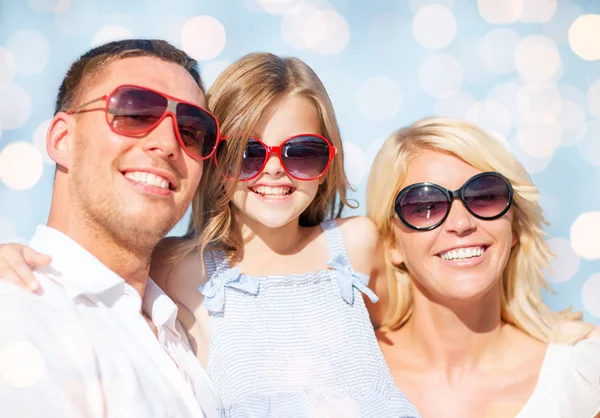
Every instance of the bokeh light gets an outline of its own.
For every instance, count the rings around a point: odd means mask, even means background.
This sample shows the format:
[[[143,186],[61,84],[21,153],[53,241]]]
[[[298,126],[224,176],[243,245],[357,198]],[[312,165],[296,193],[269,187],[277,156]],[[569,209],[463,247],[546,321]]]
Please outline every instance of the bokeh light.
[[[598,238],[600,235],[600,212],[584,212],[578,216],[571,226],[570,234],[570,238],[574,251],[583,258],[589,260],[593,260],[600,259],[600,245],[598,245]]]
[[[17,341],[6,344],[0,353],[0,379],[4,380],[6,384],[18,388],[28,388],[33,386],[41,379],[45,372],[45,361],[42,352],[32,344],[26,341]]]
[[[216,58],[224,48],[226,43],[226,36],[225,29],[220,21],[211,16],[198,16],[188,20],[184,26],[181,33],[181,43],[185,52],[197,60],[200,61],[210,60]]]
[[[452,11],[441,5],[433,4],[421,8],[416,12],[412,23],[413,31],[413,35],[417,42],[427,49],[440,49],[449,45],[455,38],[457,31],[457,25],[456,20]]]
[[[600,60],[600,15],[596,14],[581,15],[574,21],[570,28],[568,33],[570,46],[574,53],[585,60]]]
[[[43,170],[42,156],[36,147],[29,143],[25,142],[15,142],[4,147],[0,153],[0,180],[8,187],[14,190],[24,190],[33,187],[39,180],[42,174]]]

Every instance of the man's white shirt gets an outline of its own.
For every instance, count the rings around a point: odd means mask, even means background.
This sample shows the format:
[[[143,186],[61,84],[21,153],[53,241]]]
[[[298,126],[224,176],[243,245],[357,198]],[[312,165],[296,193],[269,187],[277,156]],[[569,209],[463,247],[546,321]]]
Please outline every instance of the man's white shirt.
[[[0,407],[2,417],[109,417],[145,417],[221,417],[220,401],[206,373],[176,326],[177,306],[149,279],[143,302],[137,291],[69,237],[49,227],[39,226],[29,246],[52,257],[52,265],[37,270],[35,274],[41,285],[41,291],[35,294],[0,280]],[[152,321],[158,332],[157,339],[141,314],[142,309]]]

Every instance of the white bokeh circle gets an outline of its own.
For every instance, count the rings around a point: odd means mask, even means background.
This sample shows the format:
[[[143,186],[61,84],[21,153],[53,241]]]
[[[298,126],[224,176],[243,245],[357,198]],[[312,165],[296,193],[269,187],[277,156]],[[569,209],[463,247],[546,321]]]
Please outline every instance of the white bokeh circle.
[[[393,119],[399,111],[402,105],[402,94],[400,88],[396,82],[388,77],[384,76],[378,76],[366,80],[357,92],[358,107],[362,114],[370,120],[377,122],[385,121]]]
[[[538,124],[540,120],[556,119],[561,111],[563,102],[560,92],[556,86],[550,83],[523,84],[518,90],[516,98],[517,99],[516,108],[518,112],[518,118],[521,122]]]
[[[45,372],[45,365],[44,356],[41,351],[29,342],[25,341],[16,341],[7,343],[0,353],[0,375],[8,385],[18,388],[28,388],[34,386],[43,376]]]
[[[16,72],[16,63],[11,51],[8,49],[0,46],[0,88],[7,86],[12,80]]]
[[[518,107],[519,99],[523,86],[513,81],[497,84],[487,93],[486,99],[498,102],[506,108],[511,116],[511,120],[515,122],[520,119],[520,113]]]
[[[449,9],[452,9],[454,5],[454,0],[410,0],[410,7],[412,12],[415,13],[419,11],[423,7],[431,5],[441,5]]]
[[[415,14],[412,21],[412,27],[413,35],[417,42],[427,49],[440,49],[450,45],[456,36],[457,32],[457,24],[453,12],[448,8],[438,4],[432,4],[420,8]]]
[[[271,14],[280,14],[284,13],[288,10],[294,5],[298,3],[299,0],[255,0],[257,6],[262,10],[267,12]]]
[[[545,273],[545,278],[549,281],[555,283],[561,283],[571,280],[577,273],[580,267],[580,258],[573,249],[569,240],[562,237],[554,237],[556,238],[551,238],[546,241],[551,250],[555,256],[550,262],[550,271]]]
[[[69,8],[72,0],[28,0],[28,3],[31,10],[35,12],[47,12],[62,13],[66,12]]]
[[[28,92],[18,85],[9,85],[3,88],[0,88],[0,124],[3,130],[16,129],[21,128],[30,116],[31,114],[31,100]]]
[[[488,22],[494,24],[501,24],[512,23],[518,20],[522,15],[524,7],[524,0],[478,0],[478,9],[481,16]]]
[[[600,60],[600,14],[587,14],[578,17],[571,26],[568,33],[569,44],[574,53],[584,60]]]
[[[526,0],[523,4],[523,9],[520,18],[521,22],[532,23],[544,23],[551,20],[557,11],[557,0]]]
[[[41,156],[44,163],[53,165],[54,161],[50,158],[47,152],[46,142],[46,138],[48,130],[52,121],[50,119],[44,121],[38,126],[34,132],[33,137],[33,143],[40,153]]]
[[[367,173],[367,168],[365,154],[363,150],[352,142],[346,141],[344,144],[344,161],[345,171],[348,177],[349,182],[354,186],[358,185],[364,178]]]
[[[15,61],[16,67],[18,73],[26,76],[38,74],[47,66],[50,60],[51,52],[50,43],[47,37],[39,32],[31,30],[22,30],[16,32],[10,37],[6,43],[6,47],[10,50]]]
[[[528,154],[522,150],[520,146],[516,146],[512,148],[512,152],[525,168],[529,174],[534,174],[542,172],[548,168],[552,161],[554,155],[539,158]]]
[[[463,91],[459,91],[448,97],[439,98],[434,105],[434,114],[437,115],[465,119],[468,112],[477,102],[471,95]]]
[[[587,97],[588,105],[590,113],[596,118],[600,120],[600,80],[596,80],[590,87],[587,93]]]
[[[531,35],[522,39],[518,44],[515,50],[514,60],[517,71],[528,80],[536,82],[546,80],[550,80],[561,71],[561,58],[556,44],[550,39],[542,35]]]
[[[182,49],[188,54],[199,61],[211,60],[217,57],[225,47],[226,43],[226,33],[223,24],[215,18],[207,15],[193,17],[188,20],[183,27],[181,34],[181,39]]]
[[[133,38],[132,32],[127,28],[123,26],[113,25],[115,26],[105,26],[96,32],[92,39],[91,44],[92,48],[109,42]]]
[[[550,119],[535,121],[538,123],[530,123],[519,125],[515,134],[515,138],[520,148],[527,154],[535,158],[540,159],[552,157],[558,146],[561,144],[562,136],[560,127],[554,119]]]
[[[514,58],[515,50],[521,39],[518,33],[510,29],[503,28],[501,29],[494,29],[487,33],[480,43],[480,52],[482,60],[485,66],[495,73],[500,74],[506,74],[515,71],[515,62]]]
[[[310,16],[307,22],[305,29],[307,33],[311,33],[311,29],[315,29],[315,33],[320,31],[323,33],[315,40],[318,40],[312,48],[312,51],[322,55],[333,55],[342,51],[346,46],[350,39],[350,32],[348,24],[344,17],[332,10],[326,10],[324,11],[319,11]]]
[[[442,98],[449,97],[458,92],[462,85],[464,77],[464,71],[459,61],[451,55],[446,53],[430,55],[423,63],[419,70],[419,86],[430,95],[437,98]]]
[[[578,104],[570,100],[566,100],[562,102],[561,110],[558,115],[558,121],[563,131],[561,146],[571,146],[581,141],[584,137],[587,131],[586,114],[584,109]]]
[[[512,127],[511,118],[508,109],[498,102],[490,100],[487,100],[477,103],[472,106],[467,113],[466,119],[472,123],[488,131],[496,132],[503,137],[507,136]]]
[[[598,237],[600,237],[600,212],[584,212],[578,216],[571,226],[570,231],[570,238],[571,244],[575,252],[581,257],[587,260],[596,260],[600,259],[600,245],[598,245]]]
[[[596,167],[600,168],[600,121],[591,121],[585,124],[587,128],[582,140],[577,145],[577,149],[582,160]]]
[[[5,146],[0,152],[0,180],[9,188],[15,190],[24,190],[32,188],[39,180],[43,172],[43,167],[42,156],[36,147],[30,143],[26,142],[14,142]]]
[[[589,277],[584,283],[581,290],[582,302],[584,309],[594,316],[600,319],[600,272]]]

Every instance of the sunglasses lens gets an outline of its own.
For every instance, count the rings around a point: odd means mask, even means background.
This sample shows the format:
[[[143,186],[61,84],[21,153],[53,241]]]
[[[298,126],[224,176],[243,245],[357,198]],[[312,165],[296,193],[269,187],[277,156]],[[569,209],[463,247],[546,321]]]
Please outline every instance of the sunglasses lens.
[[[287,171],[294,177],[300,179],[313,179],[321,176],[327,170],[330,159],[330,150],[328,142],[322,138],[314,136],[299,136],[286,141],[282,148],[281,153],[283,163]]]
[[[183,103],[179,103],[176,110],[177,118],[177,124],[182,141],[188,153],[197,158],[205,158],[211,154],[217,142],[217,125],[214,119],[209,113],[198,107]]]
[[[467,207],[477,216],[484,219],[488,219],[496,217],[501,214],[507,209],[510,199],[510,186],[504,178],[492,174],[479,177],[471,181],[465,186],[463,195]]]
[[[432,227],[441,221],[446,215],[449,207],[449,203],[446,194],[436,187],[424,185],[411,189],[403,195],[399,202],[396,203],[396,209],[398,216],[408,224],[416,228],[421,229]]]
[[[107,114],[108,122],[116,132],[126,135],[132,135],[144,133],[158,121],[166,109],[168,104],[168,100],[159,94],[145,89],[129,86],[124,86],[117,89],[110,98],[107,109]]]

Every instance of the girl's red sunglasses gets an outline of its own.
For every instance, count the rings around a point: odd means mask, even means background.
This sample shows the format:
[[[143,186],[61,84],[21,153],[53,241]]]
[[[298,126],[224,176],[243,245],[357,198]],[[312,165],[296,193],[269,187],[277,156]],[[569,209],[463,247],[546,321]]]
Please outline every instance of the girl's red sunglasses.
[[[245,147],[242,158],[239,181],[248,181],[257,177],[264,169],[271,154],[275,153],[278,157],[285,172],[295,179],[306,181],[318,179],[326,173],[337,151],[328,139],[322,136],[314,134],[300,134],[289,138],[277,146],[268,146],[256,138],[250,138]],[[219,157],[227,146],[227,138],[222,138],[219,142],[215,159],[217,166]],[[230,167],[225,174],[227,178],[233,178],[237,167]]]

